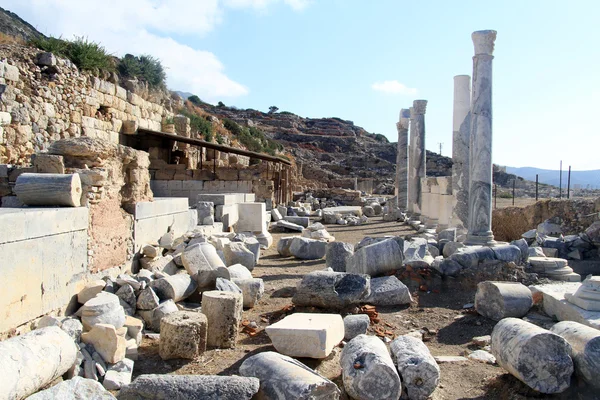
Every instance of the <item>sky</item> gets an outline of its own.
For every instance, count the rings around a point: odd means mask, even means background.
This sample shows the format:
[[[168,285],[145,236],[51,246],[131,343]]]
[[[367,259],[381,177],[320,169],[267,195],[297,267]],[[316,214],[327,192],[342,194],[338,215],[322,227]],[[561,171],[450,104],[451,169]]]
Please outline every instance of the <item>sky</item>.
[[[409,108],[415,99],[428,99],[426,118],[426,149],[438,152],[442,142],[442,155],[451,156],[452,138],[453,76],[472,73],[473,46],[470,33],[477,30],[492,29],[498,31],[493,64],[493,162],[501,165],[558,169],[560,161],[576,170],[600,169],[600,0],[573,0],[569,2],[550,0],[455,1],[441,0],[408,1],[400,0],[3,0],[1,6],[14,12],[44,33],[69,39],[77,35],[101,42],[111,54],[150,54],[159,58],[167,68],[169,89],[194,93],[205,101],[265,111],[273,105],[304,117],[337,117],[352,121],[370,132],[384,134],[392,143],[397,141],[396,125],[400,108]]]

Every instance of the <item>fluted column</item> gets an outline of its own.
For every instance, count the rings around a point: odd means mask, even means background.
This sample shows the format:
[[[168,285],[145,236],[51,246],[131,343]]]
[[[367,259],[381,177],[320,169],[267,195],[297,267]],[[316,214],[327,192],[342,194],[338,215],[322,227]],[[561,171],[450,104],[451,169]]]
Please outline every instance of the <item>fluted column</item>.
[[[408,132],[409,126],[410,110],[406,109],[401,109],[400,112],[399,122],[396,124],[398,133],[397,156],[396,177],[395,194],[398,200],[398,208],[402,211],[406,211],[408,208],[408,187]]]
[[[456,75],[454,79],[453,135],[452,157],[453,161],[452,174],[452,192],[453,198],[451,224],[464,234],[467,230],[468,222],[469,200],[469,169],[470,127],[471,89],[471,79],[469,75]]]
[[[475,51],[473,59],[473,81],[471,111],[470,160],[469,218],[468,231],[466,243],[471,245],[484,244],[494,244],[494,239],[491,228],[492,204],[492,65],[495,36],[497,31],[489,30],[477,31],[472,34]]]
[[[415,100],[411,109],[410,134],[409,166],[408,189],[408,211],[415,217],[421,215],[421,178],[426,178],[426,160],[425,137],[425,116],[427,100]]]

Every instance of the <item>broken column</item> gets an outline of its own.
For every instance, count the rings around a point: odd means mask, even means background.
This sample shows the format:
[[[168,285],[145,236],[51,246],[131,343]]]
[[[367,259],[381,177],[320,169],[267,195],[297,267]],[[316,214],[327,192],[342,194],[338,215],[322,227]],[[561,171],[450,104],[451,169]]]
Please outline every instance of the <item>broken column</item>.
[[[306,274],[298,285],[292,301],[297,306],[319,307],[323,308],[340,310],[352,305],[357,305],[364,301],[370,293],[370,277],[366,275],[324,271],[315,271]]]
[[[501,282],[485,281],[478,284],[475,299],[475,307],[478,313],[486,317],[496,321],[509,317],[515,317],[519,318],[525,316],[529,311],[533,304],[533,300],[531,290],[526,286],[518,282]]]
[[[335,384],[293,358],[270,351],[260,353],[247,358],[240,366],[239,371],[242,376],[259,378],[260,382],[259,398],[267,400],[286,399],[328,399],[335,400],[340,398],[340,391]]]
[[[202,294],[202,312],[206,315],[208,324],[207,333],[207,345],[222,348],[228,348],[235,347],[238,335],[238,327],[241,322],[243,303],[242,294],[229,292],[217,291],[209,291]]]
[[[24,173],[18,177],[15,184],[14,191],[20,201],[24,204],[34,206],[66,206],[77,207],[81,206],[82,188],[79,174],[48,174]]]
[[[390,349],[396,361],[398,370],[410,399],[421,400],[429,399],[429,397],[438,386],[440,378],[440,369],[437,363],[427,347],[420,339],[406,335],[397,337],[391,344]]]
[[[409,168],[408,173],[408,211],[414,216],[419,216],[421,213],[421,178],[426,178],[426,160],[425,137],[425,116],[427,100],[415,100],[411,109],[410,134]]]
[[[600,382],[597,378],[600,370],[600,331],[585,325],[572,321],[562,321],[553,326],[550,331],[557,334],[566,340],[571,345],[571,356],[574,362],[576,374],[580,375],[588,384],[600,390]]]
[[[167,276],[163,278],[155,280],[150,283],[150,286],[156,293],[161,300],[173,299],[176,302],[182,301],[194,293],[198,286],[194,280],[187,274],[176,274],[178,275]]]
[[[378,242],[358,249],[354,254],[352,262],[347,267],[347,272],[362,274],[367,274],[373,276],[382,275],[400,268],[403,261],[403,248],[404,246],[402,238],[394,238]]]
[[[377,336],[359,335],[347,343],[342,350],[340,362],[342,369],[343,384],[346,391],[352,398],[368,400],[370,399],[377,400],[386,398],[391,399],[398,399],[402,393],[402,386],[400,378],[386,346]]]
[[[178,358],[193,359],[202,353],[206,350],[207,330],[207,318],[203,313],[188,311],[178,311],[165,316],[160,322],[161,327],[159,351],[160,357],[164,360]]]
[[[398,133],[397,156],[396,177],[395,194],[398,200],[397,204],[401,211],[406,211],[408,206],[407,188],[408,182],[408,133],[410,117],[410,109],[401,109],[400,111],[399,122],[396,124]]]
[[[70,369],[76,361],[78,349],[71,337],[57,326],[43,328],[0,342],[0,398],[13,399],[21,399],[26,397],[52,382]]]
[[[469,190],[470,124],[471,92],[471,79],[469,75],[458,75],[454,77],[454,101],[453,118],[452,173],[452,190],[453,200],[451,225],[457,228],[462,234],[466,233],[468,222]]]
[[[515,318],[504,318],[493,329],[491,342],[492,352],[496,359],[498,364],[531,388],[540,392],[549,394],[562,392],[569,387],[574,368],[572,360],[569,354],[571,350],[567,341],[558,335],[528,322]]]
[[[497,31],[489,30],[473,32],[472,37],[475,49],[475,55],[473,59],[473,84],[472,93],[469,162],[469,212],[468,232],[465,244],[472,245],[485,245],[494,243],[494,238],[491,228],[492,206],[492,71],[493,50]]]

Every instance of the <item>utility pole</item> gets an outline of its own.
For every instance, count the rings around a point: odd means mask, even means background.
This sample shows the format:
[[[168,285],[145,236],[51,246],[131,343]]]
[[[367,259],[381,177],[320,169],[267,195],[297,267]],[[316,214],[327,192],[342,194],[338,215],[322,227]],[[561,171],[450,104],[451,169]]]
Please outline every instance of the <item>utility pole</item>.
[[[439,144],[439,154],[442,155],[442,151],[443,143],[441,142],[437,143]]]
[[[559,198],[562,199],[562,159],[560,162],[560,168],[559,185]]]

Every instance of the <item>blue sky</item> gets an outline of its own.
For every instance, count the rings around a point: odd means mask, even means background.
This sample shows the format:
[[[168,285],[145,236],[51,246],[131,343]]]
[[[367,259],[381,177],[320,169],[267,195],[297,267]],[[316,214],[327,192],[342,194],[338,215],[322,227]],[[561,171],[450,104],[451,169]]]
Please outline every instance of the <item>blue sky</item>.
[[[207,101],[266,111],[270,105],[308,117],[338,117],[351,120],[371,132],[384,134],[392,141],[396,141],[395,125],[400,108],[409,107],[414,99],[429,100],[426,118],[427,148],[438,152],[441,141],[444,155],[451,155],[453,75],[472,73],[473,46],[470,36],[474,30],[493,29],[498,31],[494,64],[494,162],[503,165],[558,169],[560,159],[575,170],[600,169],[600,126],[596,117],[600,112],[600,1],[575,0],[569,3],[550,0],[457,1],[345,0],[139,0],[98,2],[75,0],[7,0],[3,6],[17,13],[44,32],[69,38],[76,33],[100,41],[113,53],[152,53],[168,66],[170,88],[194,93]],[[397,89],[395,93],[373,89],[378,82],[380,87]]]

